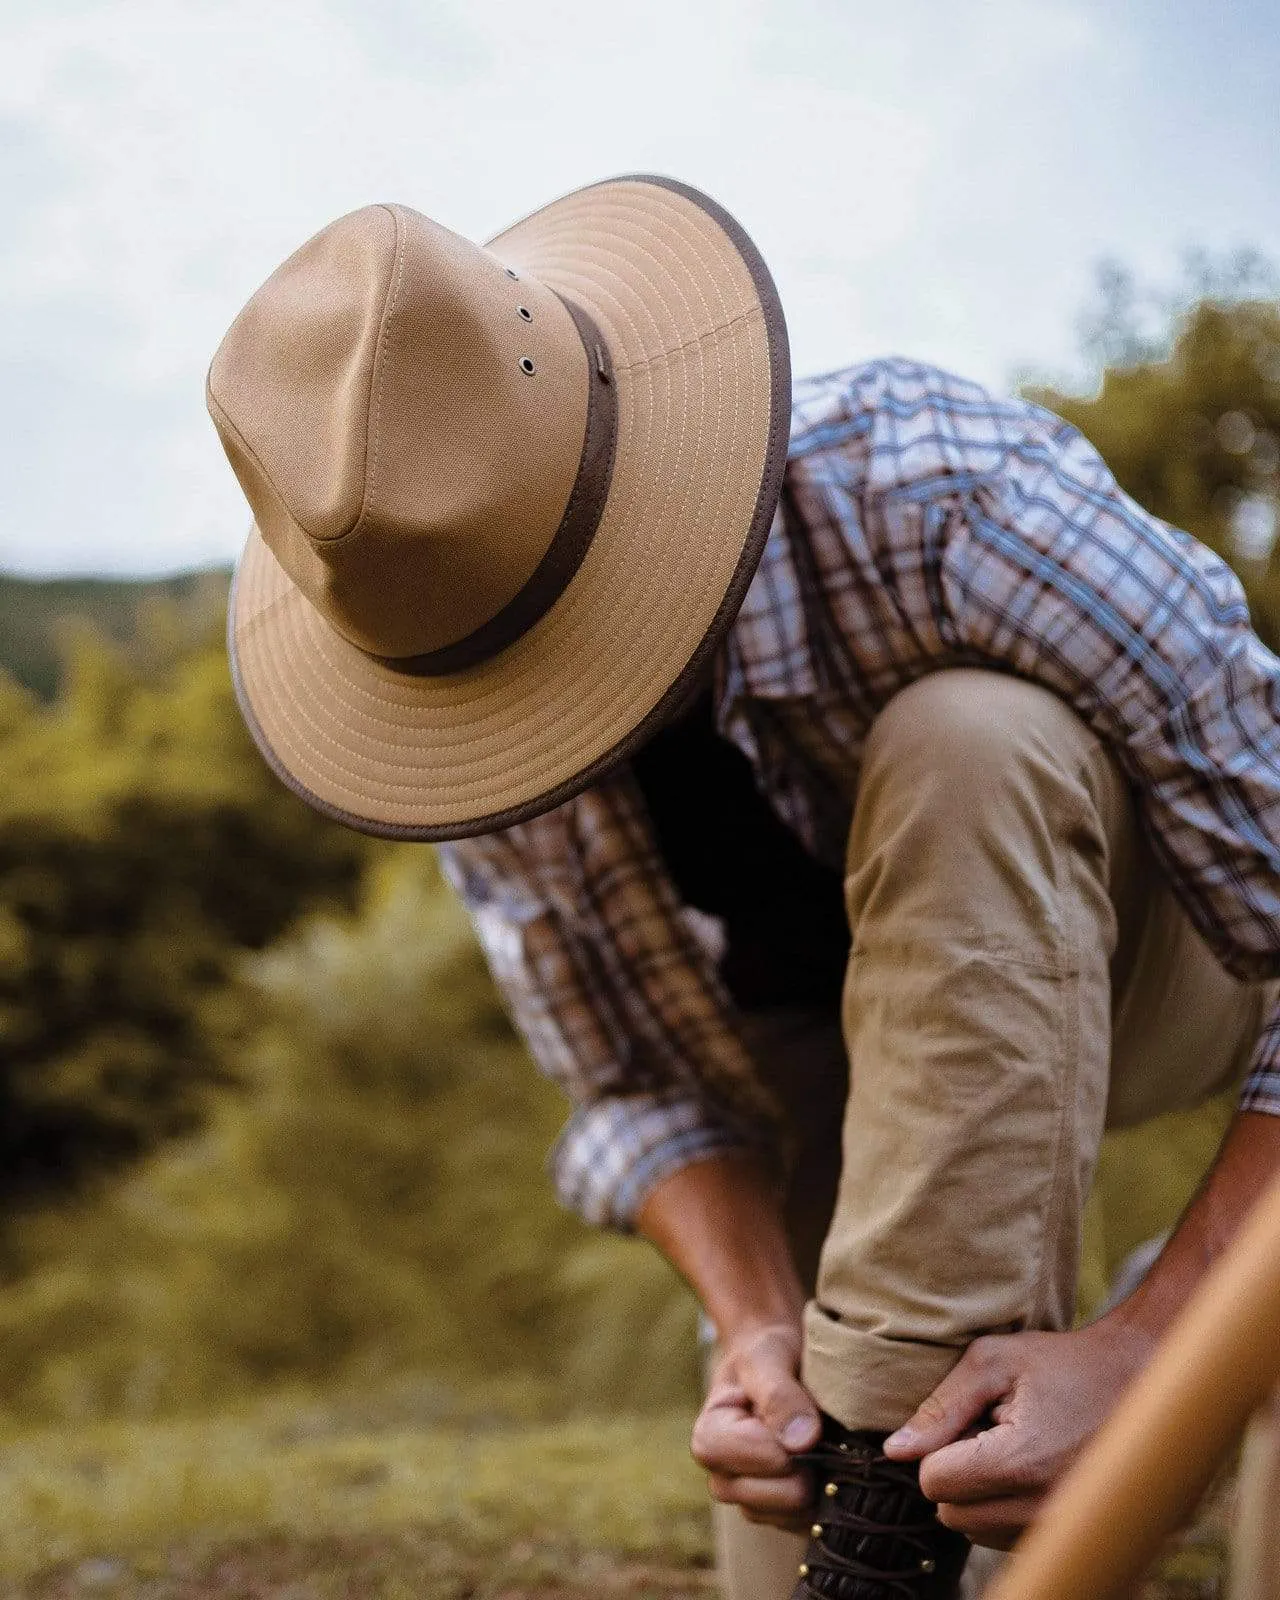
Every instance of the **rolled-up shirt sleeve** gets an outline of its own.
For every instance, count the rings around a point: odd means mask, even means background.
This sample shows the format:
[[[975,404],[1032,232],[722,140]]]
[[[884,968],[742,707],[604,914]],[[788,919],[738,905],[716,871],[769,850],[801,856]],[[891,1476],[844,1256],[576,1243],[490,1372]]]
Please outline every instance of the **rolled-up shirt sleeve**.
[[[678,1090],[628,1096],[610,1095],[576,1109],[552,1151],[551,1166],[559,1201],[594,1225],[628,1232],[645,1197],[660,1181],[692,1163],[717,1154],[745,1148],[750,1142],[721,1120],[709,1115],[705,1103]]]
[[[771,1148],[775,1113],[741,1038],[709,952],[680,903],[650,838],[642,801],[625,772],[552,812],[508,830],[440,847],[445,872],[469,911],[498,987],[539,1068],[565,1091],[575,1108],[550,1157],[560,1201],[594,1224],[627,1231],[647,1195],[666,1175],[728,1149]]]
[[[1032,411],[1033,422],[1002,463],[940,509],[941,570],[956,647],[995,661],[1060,693],[1111,747],[1129,777],[1154,850],[1195,926],[1233,976],[1253,982],[1280,978],[1280,661],[1253,633],[1241,585],[1224,561],[1200,543],[1144,511],[1120,491],[1095,450],[1060,419]],[[1262,1031],[1240,1102],[1249,1108],[1280,1114],[1280,1014],[1277,1010]]]
[[[1240,1109],[1280,1116],[1280,1002],[1273,1009],[1263,1030],[1254,1053],[1249,1074],[1244,1083],[1240,1098]]]

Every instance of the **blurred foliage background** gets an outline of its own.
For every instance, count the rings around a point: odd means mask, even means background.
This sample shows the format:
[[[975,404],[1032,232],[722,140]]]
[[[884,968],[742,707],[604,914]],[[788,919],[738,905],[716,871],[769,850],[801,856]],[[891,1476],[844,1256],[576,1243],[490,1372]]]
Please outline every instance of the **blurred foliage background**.
[[[378,844],[321,819],[275,782],[249,743],[235,709],[220,636],[225,578],[190,593],[148,592],[132,629],[115,626],[123,596],[106,588],[108,626],[89,627],[84,610],[59,641],[64,670],[48,701],[10,675],[0,692],[0,1133],[5,1204],[0,1240],[0,1407],[31,1421],[149,1415],[213,1405],[280,1383],[373,1385],[425,1371],[449,1391],[492,1394],[506,1411],[542,1415],[590,1405],[661,1406],[694,1392],[694,1308],[654,1256],[631,1240],[597,1238],[554,1206],[542,1163],[564,1108],[528,1064],[429,849]],[[2,600],[30,617],[48,591],[10,579]],[[32,661],[31,634],[5,631]]]
[[[488,1395],[506,1411],[533,1415],[685,1405],[695,1393],[694,1310],[687,1295],[643,1245],[590,1234],[555,1208],[541,1165],[564,1108],[528,1066],[428,848],[376,844],[319,819],[276,784],[249,745],[234,707],[220,638],[225,574],[146,584],[0,582],[0,1187],[0,1414],[31,1421],[131,1418],[208,1408],[278,1385],[375,1386],[428,1376],[443,1394]],[[1263,637],[1280,641],[1280,579],[1275,544],[1280,468],[1280,306],[1266,265],[1242,257],[1196,264],[1173,297],[1149,294],[1117,268],[1104,269],[1084,341],[1102,377],[1094,394],[1027,386],[1097,443],[1130,494],[1226,554],[1243,576]],[[1213,1151],[1225,1111],[1219,1107],[1109,1143],[1090,1215],[1083,1298],[1093,1304],[1128,1249],[1170,1223]]]

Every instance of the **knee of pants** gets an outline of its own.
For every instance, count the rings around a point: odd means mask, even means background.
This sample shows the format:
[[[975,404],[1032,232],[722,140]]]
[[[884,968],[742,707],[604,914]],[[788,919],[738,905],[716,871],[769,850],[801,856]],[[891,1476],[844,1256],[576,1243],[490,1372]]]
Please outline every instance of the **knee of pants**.
[[[887,895],[951,912],[961,922],[971,915],[956,899],[982,905],[986,924],[1003,904],[1029,911],[1028,898],[1041,903],[1058,898],[1064,871],[1064,845],[1100,884],[1109,878],[1109,859],[1130,827],[1130,802],[1119,770],[1096,736],[1062,699],[1037,685],[986,669],[941,670],[906,688],[893,698],[872,727],[862,765],[849,854],[850,913],[856,918],[873,897],[883,907]]]
[[[882,783],[897,777],[900,785],[929,772],[944,773],[953,803],[987,795],[1022,765],[1045,758],[1069,768],[1099,749],[1099,739],[1061,698],[1049,690],[1010,675],[984,669],[958,668],[936,671],[899,692],[879,715],[869,735],[864,761],[864,778],[874,773]]]

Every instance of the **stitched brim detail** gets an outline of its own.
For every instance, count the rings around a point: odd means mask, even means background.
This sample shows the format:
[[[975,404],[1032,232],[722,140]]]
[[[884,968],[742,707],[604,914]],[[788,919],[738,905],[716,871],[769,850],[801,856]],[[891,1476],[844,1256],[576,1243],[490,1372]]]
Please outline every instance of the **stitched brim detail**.
[[[588,553],[563,595],[528,633],[483,665],[443,677],[408,676],[362,653],[336,633],[295,587],[254,529],[232,587],[229,640],[237,696],[253,736],[278,775],[309,803],[354,827],[383,836],[432,840],[490,831],[547,810],[588,786],[635,748],[697,681],[738,608],[766,538],[781,485],[789,425],[790,377],[785,328],[773,283],[749,238],[712,200],[668,179],[624,178],[576,191],[488,242],[495,255],[586,307],[610,346],[617,394],[617,444],[608,500]]]

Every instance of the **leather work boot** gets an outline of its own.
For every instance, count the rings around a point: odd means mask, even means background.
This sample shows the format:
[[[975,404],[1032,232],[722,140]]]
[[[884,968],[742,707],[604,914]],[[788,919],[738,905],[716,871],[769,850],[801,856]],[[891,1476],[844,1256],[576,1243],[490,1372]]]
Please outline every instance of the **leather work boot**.
[[[920,1492],[917,1464],[889,1461],[880,1450],[886,1434],[847,1430],[827,1417],[821,1441],[797,1460],[815,1473],[818,1489],[814,1520],[793,1600],[955,1600],[970,1541],[938,1522],[935,1505]]]

